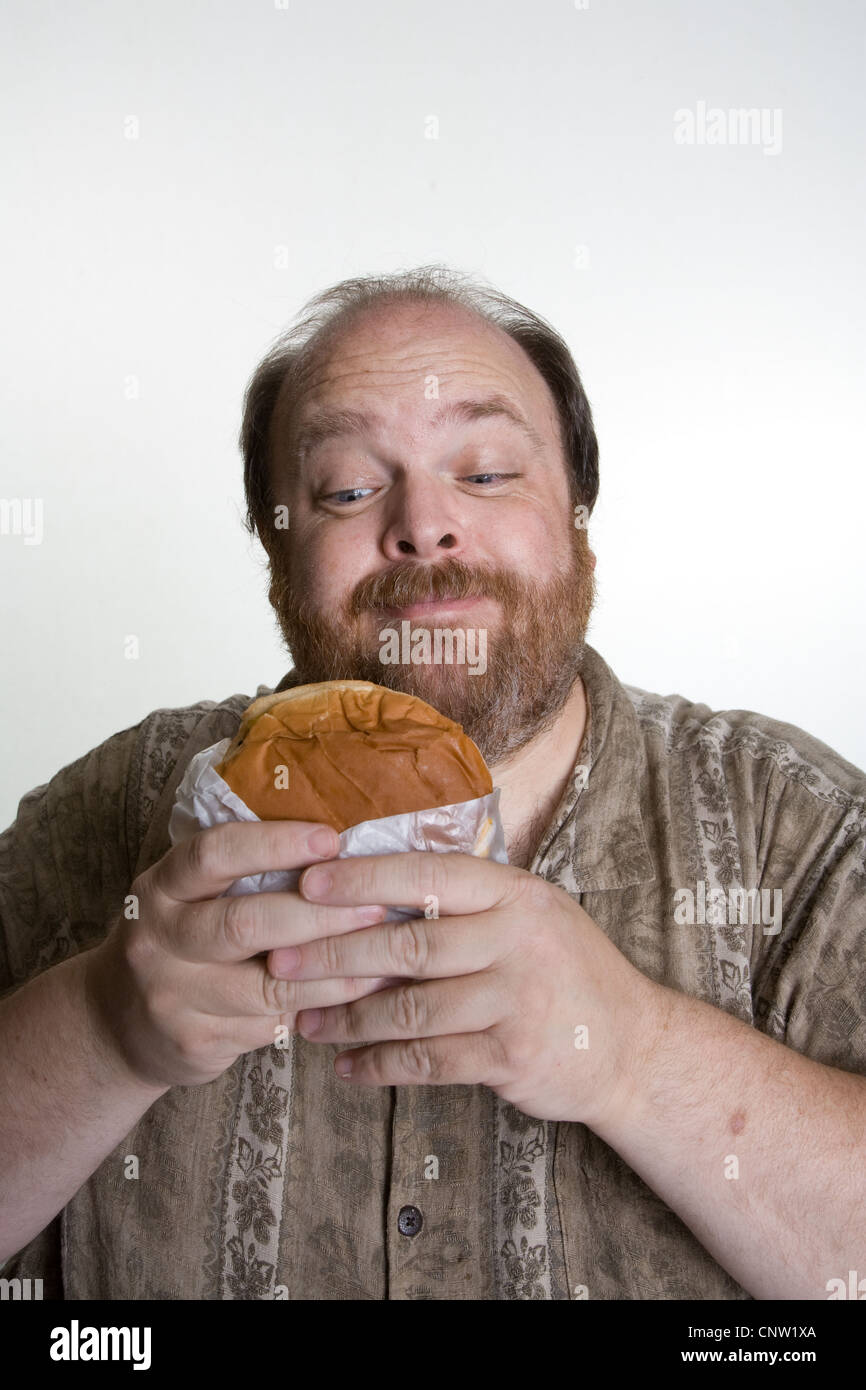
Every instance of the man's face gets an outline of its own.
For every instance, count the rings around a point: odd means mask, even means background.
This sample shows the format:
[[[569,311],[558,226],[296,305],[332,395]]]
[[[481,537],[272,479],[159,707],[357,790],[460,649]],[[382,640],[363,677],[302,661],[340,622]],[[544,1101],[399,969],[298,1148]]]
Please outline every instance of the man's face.
[[[303,682],[362,679],[417,695],[462,725],[492,767],[525,744],[557,715],[575,685],[593,598],[593,563],[584,529],[575,526],[554,401],[541,375],[513,339],[461,310],[404,304],[370,311],[341,333],[306,378],[290,419],[284,392],[274,413],[270,441],[274,501],[288,507],[288,525],[265,538],[271,561],[270,599]],[[459,639],[444,636],[462,629],[468,659],[449,665],[447,652],[460,656]],[[425,649],[419,627],[429,630],[429,649]],[[462,403],[486,403],[485,413]]]

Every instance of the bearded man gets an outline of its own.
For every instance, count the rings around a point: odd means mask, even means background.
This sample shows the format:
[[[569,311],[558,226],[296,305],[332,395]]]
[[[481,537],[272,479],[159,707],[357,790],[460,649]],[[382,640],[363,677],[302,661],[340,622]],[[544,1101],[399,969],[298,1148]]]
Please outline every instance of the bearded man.
[[[235,733],[249,695],[153,713],[28,794],[0,843],[0,1039],[7,1062],[0,1102],[4,1276],[44,1278],[47,1298],[270,1299],[826,1299],[856,1266],[864,1247],[866,776],[802,730],[750,711],[724,711],[623,685],[586,639],[595,589],[587,526],[598,492],[598,452],[590,408],[569,349],[550,324],[510,298],[440,266],[343,282],[316,297],[260,363],[247,389],[242,434],[249,522],[267,551],[271,600],[294,665],[276,689],[344,677],[415,693],[461,725],[484,753],[499,793],[509,864],[429,852],[340,860],[333,830],[293,821],[217,826],[171,848],[166,829],[175,790],[193,753]],[[408,623],[407,631],[462,628],[484,635],[485,664],[383,660],[383,640]],[[252,872],[303,867],[297,892],[224,897],[231,882]],[[417,921],[384,921],[393,903],[416,905]],[[291,1047],[272,1043],[279,1024],[289,1024]]]

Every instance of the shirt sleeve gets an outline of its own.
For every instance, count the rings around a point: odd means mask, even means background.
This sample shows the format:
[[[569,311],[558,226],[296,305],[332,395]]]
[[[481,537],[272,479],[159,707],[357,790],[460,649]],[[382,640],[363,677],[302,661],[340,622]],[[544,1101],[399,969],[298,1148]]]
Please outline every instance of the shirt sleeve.
[[[766,852],[761,887],[781,892],[781,925],[777,935],[764,935],[752,970],[756,1026],[804,1055],[840,1069],[866,1075],[866,778],[859,774],[859,783],[823,796],[804,784],[788,783],[775,797],[769,796],[762,837]]]
[[[131,860],[136,848],[136,825],[131,817],[130,782],[136,775],[140,724],[116,734],[21,797],[15,821],[0,836],[0,998],[60,961],[96,944],[123,903],[132,878]]]

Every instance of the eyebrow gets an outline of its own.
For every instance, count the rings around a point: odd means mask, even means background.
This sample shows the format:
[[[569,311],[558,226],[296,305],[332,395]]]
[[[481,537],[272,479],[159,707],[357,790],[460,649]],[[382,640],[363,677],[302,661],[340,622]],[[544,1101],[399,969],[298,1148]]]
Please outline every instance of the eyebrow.
[[[302,462],[323,443],[336,437],[367,432],[379,421],[379,417],[355,410],[330,408],[321,411],[299,427],[295,435],[294,448],[298,462]],[[480,400],[464,400],[444,403],[431,421],[434,428],[453,423],[471,423],[490,417],[504,418],[525,435],[537,450],[544,448],[544,440],[519,411],[506,397],[496,394]]]

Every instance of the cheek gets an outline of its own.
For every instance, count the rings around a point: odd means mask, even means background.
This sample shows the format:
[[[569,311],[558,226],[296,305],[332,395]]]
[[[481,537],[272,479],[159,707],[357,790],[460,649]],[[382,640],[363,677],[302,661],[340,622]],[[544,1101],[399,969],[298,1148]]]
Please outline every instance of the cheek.
[[[325,612],[341,607],[364,575],[375,569],[375,558],[369,554],[369,548],[360,537],[347,535],[346,528],[337,529],[326,526],[314,527],[298,538],[299,560],[299,578],[306,592],[318,610]]]
[[[502,567],[516,570],[537,584],[568,564],[572,538],[560,517],[533,509],[526,509],[509,519],[509,523],[497,528],[495,534],[489,529],[486,537],[488,554]]]

